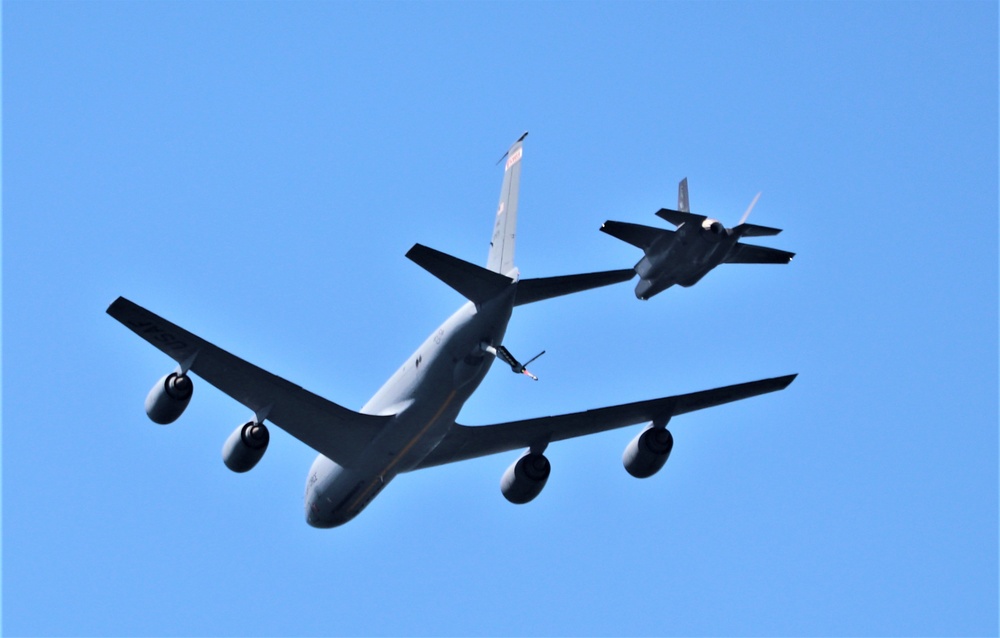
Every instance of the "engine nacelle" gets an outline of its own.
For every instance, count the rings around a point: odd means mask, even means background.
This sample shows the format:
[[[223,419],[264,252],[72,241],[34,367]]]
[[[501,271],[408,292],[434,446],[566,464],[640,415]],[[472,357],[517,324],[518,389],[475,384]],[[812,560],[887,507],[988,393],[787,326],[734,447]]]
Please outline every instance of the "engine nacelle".
[[[260,461],[269,443],[269,432],[265,425],[250,421],[236,428],[228,438],[223,447],[222,454],[225,465],[233,472],[241,473],[249,471]]]
[[[652,476],[663,467],[669,456],[673,446],[673,436],[666,428],[650,425],[630,442],[624,451],[622,460],[625,468],[631,475],[637,478],[647,478]]]
[[[150,391],[145,401],[145,409],[149,418],[156,423],[163,425],[169,424],[178,419],[188,405],[193,393],[193,383],[189,375],[179,375],[175,371],[161,378]]]
[[[527,503],[537,497],[544,487],[550,474],[551,467],[547,458],[542,454],[537,454],[528,452],[515,461],[505,472],[501,480],[501,490],[505,498],[512,503],[517,504]]]

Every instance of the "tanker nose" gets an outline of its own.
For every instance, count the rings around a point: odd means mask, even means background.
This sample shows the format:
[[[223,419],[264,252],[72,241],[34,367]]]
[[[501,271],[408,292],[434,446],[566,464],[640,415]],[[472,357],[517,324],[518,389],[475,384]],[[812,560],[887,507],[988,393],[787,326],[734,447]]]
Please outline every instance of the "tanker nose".
[[[307,524],[313,527],[322,528],[330,527],[325,520],[318,505],[316,491],[314,487],[316,481],[315,474],[311,473],[310,478],[307,483],[304,501],[304,509]]]
[[[305,507],[306,523],[312,527],[322,529],[327,529],[335,526],[341,524],[341,522],[336,522],[324,515],[313,497],[313,494],[309,494],[306,499]]]
[[[342,525],[350,520],[354,516],[347,515],[343,512],[330,511],[327,507],[325,512],[318,497],[315,490],[309,489],[306,495],[305,502],[305,516],[307,524],[314,528],[323,529],[328,529]]]
[[[346,517],[334,514],[324,515],[320,509],[314,504],[308,504],[306,511],[306,523],[312,527],[320,529],[328,529],[340,526],[349,521],[352,517]]]

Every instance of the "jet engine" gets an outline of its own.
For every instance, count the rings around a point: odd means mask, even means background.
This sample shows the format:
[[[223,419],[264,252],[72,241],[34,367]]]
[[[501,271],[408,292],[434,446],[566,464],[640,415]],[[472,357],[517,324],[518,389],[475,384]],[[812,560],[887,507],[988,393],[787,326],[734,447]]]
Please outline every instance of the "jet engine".
[[[709,218],[706,218],[702,224],[703,229],[719,237],[727,235],[727,229],[722,223],[717,220]]]
[[[623,453],[623,463],[626,470],[633,476],[637,478],[649,478],[663,467],[669,456],[673,446],[673,436],[666,428],[650,425],[630,442]]]
[[[174,372],[161,378],[149,392],[145,401],[145,409],[148,416],[153,422],[164,425],[174,422],[183,412],[189,404],[193,391],[193,383],[188,375],[180,375]]]
[[[525,504],[537,497],[544,487],[550,474],[551,467],[549,461],[543,454],[528,452],[515,461],[505,472],[501,480],[501,490],[505,498],[513,504]]]
[[[228,438],[223,446],[222,454],[225,465],[233,472],[241,473],[249,471],[260,461],[269,443],[269,432],[264,424],[251,421],[236,428]]]

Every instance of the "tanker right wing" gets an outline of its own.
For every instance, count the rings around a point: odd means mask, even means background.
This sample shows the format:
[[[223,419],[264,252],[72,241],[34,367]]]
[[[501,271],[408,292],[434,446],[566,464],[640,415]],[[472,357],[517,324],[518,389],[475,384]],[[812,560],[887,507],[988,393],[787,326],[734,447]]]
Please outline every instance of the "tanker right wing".
[[[361,414],[327,400],[246,361],[193,334],[123,297],[119,297],[107,308],[107,313],[174,360],[185,370],[194,373],[253,412],[261,421],[265,419],[284,430],[310,447],[345,467],[352,467],[356,460],[392,417]]]
[[[544,447],[551,442],[588,435],[646,422],[666,423],[671,417],[784,389],[796,378],[796,374],[722,387],[714,389],[557,416],[551,416],[485,426],[465,426],[456,424],[440,443],[414,470],[520,449]]]

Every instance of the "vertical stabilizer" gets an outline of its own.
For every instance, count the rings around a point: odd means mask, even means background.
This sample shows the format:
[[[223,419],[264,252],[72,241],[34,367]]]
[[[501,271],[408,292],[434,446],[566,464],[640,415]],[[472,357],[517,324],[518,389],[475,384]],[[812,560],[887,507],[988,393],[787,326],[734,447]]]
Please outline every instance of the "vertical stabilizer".
[[[678,184],[678,197],[677,210],[683,212],[690,212],[689,203],[687,178],[686,177]]]
[[[518,197],[522,154],[522,142],[527,135],[526,131],[510,148],[505,156],[505,170],[487,264],[487,269],[506,276],[515,277],[514,253],[515,249]]]

